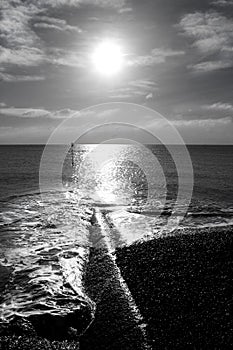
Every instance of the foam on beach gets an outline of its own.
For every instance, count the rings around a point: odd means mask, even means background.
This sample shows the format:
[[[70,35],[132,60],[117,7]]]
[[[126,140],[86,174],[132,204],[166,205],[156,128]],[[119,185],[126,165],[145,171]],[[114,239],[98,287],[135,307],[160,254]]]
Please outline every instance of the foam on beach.
[[[83,333],[93,319],[96,305],[89,299],[84,290],[83,285],[84,272],[89,256],[89,229],[92,213],[91,208],[74,205],[74,199],[71,195],[64,201],[64,196],[58,195],[47,196],[47,203],[41,204],[39,196],[25,199],[25,203],[21,200],[19,204],[14,203],[14,207],[20,212],[17,222],[14,217],[12,222],[7,222],[1,232],[1,265],[10,271],[1,294],[1,310],[0,317],[2,323],[10,322],[16,317],[27,318],[35,327],[39,334],[51,337],[64,337],[70,327],[74,328],[79,334]],[[5,216],[12,217],[11,210],[5,212]]]
[[[202,253],[211,241],[210,231],[220,248],[225,246],[224,239],[230,235],[224,235],[225,230],[231,230],[232,210],[223,210],[204,208],[199,211],[192,206],[177,231],[162,230],[169,216],[169,206],[161,213],[160,208],[153,208],[146,206],[103,203],[88,195],[69,190],[63,193],[52,193],[43,194],[43,198],[37,194],[22,196],[4,204],[1,215],[0,230],[1,239],[0,266],[1,279],[0,314],[1,325],[11,324],[20,319],[30,322],[38,335],[52,339],[68,339],[71,333],[81,339],[81,346],[86,349],[96,349],[103,344],[114,350],[126,344],[133,349],[149,349],[154,341],[159,345],[161,341],[162,333],[157,337],[152,326],[148,308],[155,305],[159,308],[160,295],[154,281],[158,274],[170,276],[170,270],[163,266],[170,255],[171,264],[179,262],[179,254],[183,254],[181,247],[189,250],[188,242],[202,242]],[[147,305],[142,294],[143,284],[150,286],[151,302]],[[224,225],[223,235],[215,233],[220,225]],[[212,250],[218,254],[218,249],[211,243]],[[194,256],[199,254],[198,249],[191,251]],[[147,268],[153,266],[153,277]],[[178,275],[182,284],[188,282]],[[189,290],[183,299],[187,302]],[[116,340],[113,345],[110,340],[112,336]],[[203,273],[208,277],[208,271],[204,269]],[[91,341],[94,336],[96,345]],[[193,241],[188,237],[195,236]],[[175,245],[170,243],[175,239]],[[184,286],[178,286],[181,291]],[[193,229],[199,225],[200,229]],[[167,300],[163,299],[164,306]],[[147,328],[150,334],[148,339]]]

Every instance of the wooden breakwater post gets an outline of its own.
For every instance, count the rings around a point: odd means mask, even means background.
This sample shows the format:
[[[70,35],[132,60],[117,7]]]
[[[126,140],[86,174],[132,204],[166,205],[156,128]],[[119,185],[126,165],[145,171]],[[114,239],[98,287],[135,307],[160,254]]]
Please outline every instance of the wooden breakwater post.
[[[74,160],[74,143],[71,143],[71,150],[70,148],[71,154],[71,164],[73,168],[75,163]]]

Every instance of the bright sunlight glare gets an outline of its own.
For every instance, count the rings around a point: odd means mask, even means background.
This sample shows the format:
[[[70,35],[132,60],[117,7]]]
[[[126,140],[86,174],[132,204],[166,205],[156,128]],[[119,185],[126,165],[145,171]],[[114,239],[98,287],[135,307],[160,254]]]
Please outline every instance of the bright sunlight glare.
[[[98,45],[92,55],[92,61],[95,68],[97,72],[104,75],[109,76],[115,75],[117,73],[123,68],[124,62],[124,56],[121,48],[119,45],[112,41],[104,41]]]

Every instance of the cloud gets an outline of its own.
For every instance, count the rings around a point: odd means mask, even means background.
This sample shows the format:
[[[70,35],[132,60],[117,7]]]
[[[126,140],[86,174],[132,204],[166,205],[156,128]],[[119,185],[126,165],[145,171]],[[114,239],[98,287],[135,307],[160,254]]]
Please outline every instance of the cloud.
[[[4,41],[8,47],[30,46],[35,44],[39,39],[34,32],[30,29],[29,22],[30,20],[38,11],[37,7],[32,4],[28,5],[24,5],[24,2],[20,1],[19,0],[15,6],[14,1],[2,0],[0,28],[0,36]]]
[[[23,46],[19,48],[7,48],[0,46],[0,64],[4,64],[22,66],[36,66],[41,63],[45,61],[45,55],[39,48],[33,47],[29,47]]]
[[[179,24],[179,27],[183,35],[192,40],[191,44],[193,48],[196,48],[198,53],[201,54],[201,62],[191,64],[189,67],[195,71],[201,71],[208,72],[233,66],[233,53],[232,49],[233,43],[233,20],[217,12],[194,12],[196,13],[187,14],[183,16]],[[211,59],[205,59],[211,56]],[[202,59],[204,54],[204,60]]]
[[[148,99],[146,100],[153,99],[153,95],[154,94],[150,93],[148,95],[147,94],[145,98]]]
[[[233,38],[233,21],[222,15],[216,12],[207,12],[205,13],[197,12],[192,14],[188,14],[183,17],[180,22],[180,26],[183,30],[184,34],[193,39],[193,46],[197,47],[201,52],[206,53],[211,53],[220,51],[223,47],[231,47],[232,42]]]
[[[149,80],[133,80],[135,81],[131,81],[127,84],[130,86],[137,88],[142,89],[146,91],[151,90],[153,90],[157,88],[157,84],[153,81]]]
[[[231,121],[233,120],[233,106],[231,103],[221,102],[215,102],[215,103],[198,106],[188,110],[184,110],[180,113],[173,116],[172,115],[172,119],[178,122],[178,124],[184,122],[199,121],[208,121],[210,122],[218,120],[222,120],[222,122]]]
[[[25,4],[25,2],[21,0],[17,0],[17,2],[10,0],[2,0],[1,6],[2,6],[0,26],[0,37],[2,44],[0,47],[0,64],[6,65],[27,66],[37,66],[45,62],[53,63],[51,56],[47,57],[47,52],[46,45],[33,29],[34,27],[47,28],[63,31],[67,31],[80,33],[81,29],[78,27],[69,25],[65,20],[42,15],[45,11],[47,7],[46,2],[40,1],[36,1]],[[35,22],[33,27],[31,22]]]
[[[145,97],[153,93],[158,89],[156,83],[150,80],[139,80],[141,79],[137,80],[129,81],[126,85],[126,86],[113,89],[109,91],[109,97],[115,99],[127,99],[137,97]]]
[[[93,5],[103,7],[110,7],[120,9],[124,8],[126,1],[124,0],[80,0],[80,3],[83,4]]]
[[[137,56],[133,58],[129,61],[129,65],[136,66],[136,67],[141,66],[153,66],[157,64],[164,63],[168,57],[172,57],[184,55],[185,53],[184,51],[174,50],[168,49],[154,48],[149,55]]]
[[[41,7],[54,7],[52,8],[59,7],[67,6],[72,7],[79,7],[82,5],[92,5],[100,7],[110,7],[119,9],[125,6],[125,0],[33,0],[34,3]]]
[[[50,29],[60,31],[64,31],[80,33],[82,32],[81,28],[67,24],[67,21],[57,18],[45,16],[38,16],[36,19],[36,24],[35,22],[33,26],[36,28],[45,29]]]
[[[0,115],[8,116],[8,117],[29,118],[39,118],[44,117],[42,118],[57,119],[64,119],[68,118],[74,114],[75,113],[77,113],[77,111],[69,109],[65,109],[56,111],[49,111],[44,109],[28,108],[22,108],[10,107],[8,108],[0,108]],[[1,106],[4,107],[6,106]]]
[[[230,112],[233,114],[233,105],[229,103],[216,102],[218,103],[214,103],[210,105],[203,106],[203,109],[216,111],[227,112],[227,113]]]
[[[214,0],[216,1],[212,1],[211,3],[212,5],[221,6],[225,6],[223,7],[228,6],[232,6],[233,4],[233,0]]]
[[[2,46],[0,46],[0,63],[8,65],[31,66],[37,65],[43,61],[44,53],[41,47],[41,43],[39,38],[30,26],[30,19],[38,12],[38,8],[32,4],[25,5],[23,1],[18,0],[16,4],[12,1],[2,0],[2,6],[0,26],[0,37],[2,40]]]
[[[206,72],[216,71],[217,70],[229,68],[233,66],[233,62],[226,60],[227,61],[222,60],[218,61],[207,61],[195,64],[188,65],[188,67],[192,69],[193,71],[197,73]]]
[[[59,9],[63,7],[74,7],[91,6],[105,8],[110,8],[118,11],[129,11],[129,8],[125,7],[125,0],[33,0],[29,1],[21,0],[1,0],[0,41],[1,39],[0,52],[0,64],[5,68],[5,72],[1,75],[1,79],[5,81],[30,81],[30,76],[14,77],[11,72],[12,66],[23,67],[36,67],[45,63],[83,68],[86,63],[79,51],[75,52],[71,49],[61,49],[53,48],[39,35],[42,30],[50,30],[62,32],[78,33],[82,33],[82,29],[77,26],[69,24],[65,19],[50,16],[52,9],[56,8]],[[31,80],[41,80],[42,77],[32,76]]]
[[[14,75],[6,73],[1,73],[0,71],[0,81],[9,82],[24,82],[37,81],[41,81],[45,79],[45,77],[44,76],[26,75]]]
[[[47,51],[47,62],[57,65],[65,66],[82,68],[86,67],[87,61],[83,54],[83,53],[75,51],[68,51],[64,49],[55,49],[53,48]]]
[[[184,120],[176,120],[172,121],[172,124],[177,127],[192,127],[207,128],[207,129],[222,125],[232,125],[232,119],[229,117],[224,117],[226,118],[215,119],[209,120],[211,119],[202,119]]]
[[[68,118],[75,114],[76,113],[78,112],[76,110],[66,109],[61,109],[63,110],[53,111],[55,112],[50,112],[54,119],[55,118],[60,118],[58,119],[63,118],[61,119],[65,118]]]
[[[18,108],[10,107],[8,108],[4,108],[0,109],[0,114],[6,116],[11,117],[30,118],[35,118],[45,116],[47,116],[50,112],[47,111],[42,109],[21,108]]]
[[[86,60],[80,52],[71,51],[63,49],[49,48],[44,52],[37,48],[33,47],[32,48],[28,47],[22,47],[19,49],[13,49],[5,48],[0,46],[0,64],[14,65],[16,66],[35,67],[43,63],[48,63],[58,65],[68,66],[73,67],[86,67]]]
[[[6,107],[6,103],[2,102],[0,102],[0,108]]]
[[[130,7],[124,7],[126,8],[121,8],[119,11],[119,13],[128,13],[133,11],[134,10]]]
[[[79,32],[80,34],[81,30],[79,28],[72,26],[67,25],[65,26],[58,25],[45,23],[41,22],[37,23],[35,23],[34,26],[35,28],[46,29],[50,29],[60,31],[72,31]]]

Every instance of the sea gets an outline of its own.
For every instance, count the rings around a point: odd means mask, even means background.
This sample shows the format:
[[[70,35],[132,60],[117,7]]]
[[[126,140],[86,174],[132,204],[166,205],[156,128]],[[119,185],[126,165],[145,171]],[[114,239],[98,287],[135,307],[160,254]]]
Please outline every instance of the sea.
[[[157,145],[147,145],[148,152],[141,150],[139,145],[113,145],[79,145],[74,152],[75,166],[72,168],[71,151],[65,156],[62,172],[62,182],[64,186],[64,190],[70,188],[86,191],[85,195],[96,192],[97,194],[102,188],[102,200],[118,205],[123,204],[128,206],[138,201],[145,204],[145,199],[148,195],[148,180],[143,172],[147,166],[140,161],[140,157],[148,158],[148,166],[160,168],[158,172],[151,170],[149,182],[153,182],[155,188],[154,195],[154,200],[160,199],[156,190],[161,192],[161,187],[166,187],[166,203],[162,204],[169,206],[169,200],[177,195],[178,177],[177,170],[173,155],[183,157],[182,146],[171,146],[173,154],[169,154],[165,146]],[[187,147],[192,162],[193,174],[187,174],[193,176],[194,184],[188,213],[203,216],[203,225],[207,222],[205,218],[209,214],[209,224],[227,223],[233,209],[233,146],[192,145]],[[40,193],[39,174],[41,158],[45,149],[44,145],[1,145],[0,150],[0,191],[1,213],[5,213],[5,217],[1,221],[1,225],[11,221],[6,212],[7,206],[15,201],[19,203],[32,198]],[[60,159],[64,146],[60,145],[50,145],[49,150],[48,170],[46,175],[48,179],[48,190],[52,179],[56,176],[51,169]],[[99,167],[94,167],[91,163],[93,159],[97,160]],[[182,169],[185,173],[185,160]],[[122,193],[126,198],[122,202]],[[89,160],[84,158],[89,154]]]
[[[45,301],[48,295],[60,295],[63,280],[58,259],[65,252],[72,255],[76,246],[83,247],[83,251],[75,251],[83,260],[90,240],[89,234],[93,213],[96,208],[101,211],[118,238],[113,244],[113,249],[142,240],[155,238],[173,233],[174,229],[219,227],[233,225],[233,146],[198,145],[176,146],[125,144],[106,144],[75,145],[66,152],[68,146],[60,145],[0,145],[0,321],[7,321],[15,315],[27,315],[32,313],[45,312]],[[42,155],[48,164],[41,165]],[[61,163],[61,153],[65,155]]]

